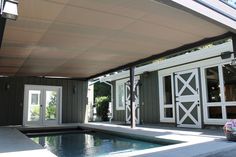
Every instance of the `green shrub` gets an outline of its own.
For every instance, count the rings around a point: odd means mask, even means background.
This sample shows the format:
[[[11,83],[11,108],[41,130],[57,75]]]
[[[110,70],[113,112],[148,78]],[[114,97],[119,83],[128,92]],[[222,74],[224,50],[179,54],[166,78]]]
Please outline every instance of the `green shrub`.
[[[107,116],[108,112],[109,102],[109,98],[106,96],[102,96],[100,97],[96,97],[95,100],[96,108],[97,112],[97,116],[100,116],[103,121],[107,121],[108,119],[108,114]]]

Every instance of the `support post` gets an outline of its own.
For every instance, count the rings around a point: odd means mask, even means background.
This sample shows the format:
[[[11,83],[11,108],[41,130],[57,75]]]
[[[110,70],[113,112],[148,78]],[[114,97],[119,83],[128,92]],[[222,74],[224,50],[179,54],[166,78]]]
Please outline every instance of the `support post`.
[[[131,115],[131,128],[135,128],[135,109],[134,94],[134,71],[135,67],[133,66],[131,67],[130,68],[130,99]]]
[[[234,54],[234,58],[236,58],[236,34],[233,34],[232,38],[233,48]]]

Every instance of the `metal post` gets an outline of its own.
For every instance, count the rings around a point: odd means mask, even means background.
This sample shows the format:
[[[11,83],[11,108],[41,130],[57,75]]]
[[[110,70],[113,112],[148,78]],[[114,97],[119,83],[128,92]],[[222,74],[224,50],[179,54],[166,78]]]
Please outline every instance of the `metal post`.
[[[134,71],[135,67],[133,66],[131,67],[130,68],[130,99],[131,115],[131,128],[135,128],[135,103],[133,102],[134,100]]]
[[[232,38],[233,48],[234,54],[234,58],[236,58],[236,34],[233,34]]]

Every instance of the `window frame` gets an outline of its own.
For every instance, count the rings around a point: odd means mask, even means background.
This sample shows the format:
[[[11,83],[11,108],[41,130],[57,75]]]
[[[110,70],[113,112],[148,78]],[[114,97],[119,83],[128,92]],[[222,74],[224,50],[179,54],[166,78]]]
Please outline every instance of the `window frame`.
[[[129,79],[124,79],[120,80],[117,80],[116,83],[116,110],[125,110],[125,84],[128,80]],[[119,97],[118,99],[119,95],[119,90],[118,86],[119,86],[122,85],[123,87],[123,94],[122,94],[124,97],[123,103],[122,106],[120,106],[119,101]]]

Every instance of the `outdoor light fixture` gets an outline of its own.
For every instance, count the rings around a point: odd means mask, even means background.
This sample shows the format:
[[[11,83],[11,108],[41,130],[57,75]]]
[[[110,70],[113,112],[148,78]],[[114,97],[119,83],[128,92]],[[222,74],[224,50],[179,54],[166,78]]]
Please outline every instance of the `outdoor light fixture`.
[[[0,13],[2,17],[7,19],[16,20],[18,15],[18,0],[0,0],[1,7],[0,5],[0,7],[1,13]]]
[[[226,52],[222,52],[220,56],[221,56],[221,59],[227,59],[232,57],[230,56],[234,53],[232,52],[228,51]]]

